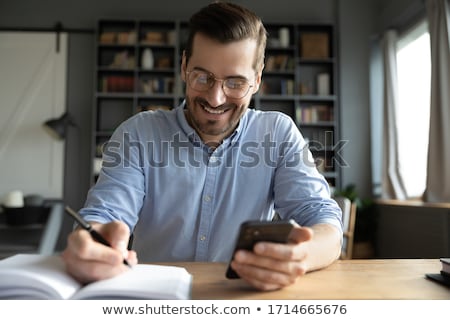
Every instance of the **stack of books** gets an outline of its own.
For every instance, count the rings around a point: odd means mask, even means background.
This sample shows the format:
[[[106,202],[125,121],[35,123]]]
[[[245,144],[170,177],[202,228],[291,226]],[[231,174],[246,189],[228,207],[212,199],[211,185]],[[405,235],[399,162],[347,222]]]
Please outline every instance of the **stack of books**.
[[[450,287],[450,258],[442,258],[440,259],[442,266],[440,273],[430,274],[426,274],[426,277],[430,279]]]

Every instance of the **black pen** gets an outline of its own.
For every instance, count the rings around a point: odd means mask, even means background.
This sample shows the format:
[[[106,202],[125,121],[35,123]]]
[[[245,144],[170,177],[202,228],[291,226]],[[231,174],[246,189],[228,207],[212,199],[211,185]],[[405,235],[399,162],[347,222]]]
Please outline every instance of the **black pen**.
[[[106,246],[111,247],[111,246],[97,231],[93,229],[91,225],[86,221],[76,212],[68,206],[66,206],[65,209],[68,214],[73,218],[74,218],[79,225],[84,229],[88,231],[94,240]],[[128,266],[131,267],[131,266],[125,258],[123,261],[123,263]]]

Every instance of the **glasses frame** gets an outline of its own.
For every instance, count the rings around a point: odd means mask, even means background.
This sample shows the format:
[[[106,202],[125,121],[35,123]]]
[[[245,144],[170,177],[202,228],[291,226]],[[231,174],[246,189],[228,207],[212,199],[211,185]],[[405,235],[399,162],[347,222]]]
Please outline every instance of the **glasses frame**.
[[[224,79],[218,78],[212,73],[207,71],[199,70],[195,70],[195,69],[190,71],[186,71],[186,82],[189,86],[189,87],[198,92],[206,92],[212,88],[213,88],[216,82],[221,82],[221,86],[222,90],[227,97],[233,99],[241,99],[247,96],[250,91],[251,88],[255,86],[249,83],[249,81],[243,78],[239,78],[237,79],[243,80],[247,83],[248,87],[246,91],[242,96],[238,97],[231,96],[227,94],[226,89],[231,90],[232,90],[224,85],[226,81],[230,79],[234,79],[233,77]],[[189,75],[193,73],[195,72],[207,74],[210,78],[210,79],[214,79],[214,83],[212,81],[208,88],[204,90],[200,90],[195,88],[191,85],[191,83]]]

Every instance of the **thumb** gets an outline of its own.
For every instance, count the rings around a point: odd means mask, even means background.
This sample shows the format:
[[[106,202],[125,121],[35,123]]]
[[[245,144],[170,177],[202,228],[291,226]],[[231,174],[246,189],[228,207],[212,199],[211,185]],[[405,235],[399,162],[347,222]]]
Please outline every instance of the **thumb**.
[[[115,221],[105,225],[105,229],[104,231],[106,236],[110,243],[111,247],[121,252],[121,253],[125,259],[128,255],[128,247],[127,249],[130,233],[128,226],[123,222],[119,221]]]

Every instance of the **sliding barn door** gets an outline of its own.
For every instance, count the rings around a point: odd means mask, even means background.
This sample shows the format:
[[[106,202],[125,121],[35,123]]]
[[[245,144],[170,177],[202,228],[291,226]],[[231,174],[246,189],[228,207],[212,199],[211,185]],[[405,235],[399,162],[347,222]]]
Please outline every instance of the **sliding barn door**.
[[[55,140],[42,128],[43,122],[50,118],[59,117],[65,110],[66,82],[67,34],[60,34],[57,52],[57,36],[53,33],[42,33],[0,32],[0,196],[2,200],[5,194],[12,190],[21,190],[25,194],[37,194],[53,198],[63,198],[64,142]]]

